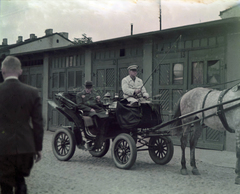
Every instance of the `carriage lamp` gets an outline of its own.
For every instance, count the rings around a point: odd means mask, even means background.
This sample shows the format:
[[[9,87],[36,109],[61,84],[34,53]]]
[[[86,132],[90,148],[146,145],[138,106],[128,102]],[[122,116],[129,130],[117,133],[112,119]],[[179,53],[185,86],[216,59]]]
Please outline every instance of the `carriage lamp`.
[[[103,102],[104,100],[104,105],[110,105],[110,96],[111,96],[109,92],[108,92],[104,95]]]

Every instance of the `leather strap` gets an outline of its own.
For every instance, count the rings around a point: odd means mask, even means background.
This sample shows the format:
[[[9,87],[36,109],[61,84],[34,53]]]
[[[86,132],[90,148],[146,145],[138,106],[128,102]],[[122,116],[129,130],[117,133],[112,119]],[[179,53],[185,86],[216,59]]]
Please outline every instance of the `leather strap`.
[[[226,119],[225,112],[224,113],[223,105],[219,105],[217,108],[217,114],[219,117],[219,118],[221,121],[226,130],[230,132],[231,133],[235,133],[235,130],[229,127],[229,126]],[[222,100],[224,96],[231,88],[224,90],[220,93],[218,100],[218,104],[221,104],[222,102]]]
[[[208,96],[211,91],[212,93],[212,90],[209,90],[207,94],[205,95],[202,106],[202,110],[204,108],[206,99],[207,99],[207,95]],[[204,123],[204,111],[202,111],[202,116],[201,125],[205,124]]]

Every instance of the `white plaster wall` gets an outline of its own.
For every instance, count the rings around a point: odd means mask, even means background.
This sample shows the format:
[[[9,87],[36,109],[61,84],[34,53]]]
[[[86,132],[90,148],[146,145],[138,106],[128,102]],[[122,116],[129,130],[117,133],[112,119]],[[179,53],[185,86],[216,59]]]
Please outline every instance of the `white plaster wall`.
[[[65,46],[72,45],[72,43],[63,38],[57,34],[51,36],[36,40],[37,41],[30,42],[27,44],[21,45],[17,47],[10,49],[10,54],[23,53],[28,52],[32,52],[47,49],[61,47]]]

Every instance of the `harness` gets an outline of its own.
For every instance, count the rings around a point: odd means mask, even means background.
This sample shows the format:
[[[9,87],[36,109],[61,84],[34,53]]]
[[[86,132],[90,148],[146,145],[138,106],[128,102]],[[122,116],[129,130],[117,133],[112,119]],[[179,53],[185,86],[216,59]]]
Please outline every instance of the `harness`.
[[[207,99],[207,96],[210,95],[208,94],[214,90],[209,90],[207,94],[205,95],[202,106],[202,110],[204,108],[206,99]],[[202,118],[201,123],[203,126],[205,116],[204,115],[204,111],[202,111]]]
[[[235,130],[229,127],[228,123],[227,122],[225,114],[222,103],[222,100],[224,96],[231,88],[224,90],[220,93],[218,100],[218,104],[222,104],[218,106],[217,109],[217,114],[222,123],[226,130],[230,132],[231,133],[235,133]]]
[[[229,126],[227,122],[227,120],[225,114],[225,113],[222,102],[223,98],[225,95],[231,88],[224,90],[220,93],[218,100],[217,113],[216,113],[225,129],[229,132],[231,133],[235,133],[235,130],[230,127]],[[206,99],[210,92],[214,91],[212,90],[210,90],[205,96],[203,101],[202,108],[204,108]],[[204,122],[204,111],[202,111],[202,119],[201,124],[205,123]]]

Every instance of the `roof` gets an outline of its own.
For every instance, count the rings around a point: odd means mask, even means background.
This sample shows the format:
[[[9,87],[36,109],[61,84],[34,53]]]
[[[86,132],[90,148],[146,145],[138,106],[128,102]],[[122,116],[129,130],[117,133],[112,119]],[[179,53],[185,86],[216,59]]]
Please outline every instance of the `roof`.
[[[64,37],[62,34],[58,33],[52,33],[52,34],[37,38],[30,39],[26,39],[25,41],[18,43],[4,46],[1,48],[0,46],[0,53],[7,50],[23,45],[36,41],[52,36],[57,35],[61,36],[63,38],[73,44],[75,43],[70,40]]]
[[[224,13],[234,8],[239,6],[240,8],[240,3],[237,3],[237,4],[223,11],[220,11],[219,17],[220,16]]]
[[[201,29],[209,29],[211,32],[211,29],[216,29],[217,26],[221,31],[225,30],[229,30],[230,25],[231,26],[236,26],[236,23],[240,23],[240,17],[231,17],[233,18],[229,18],[217,20],[209,22],[201,23],[190,25],[173,28],[149,32],[148,33],[144,33],[132,35],[111,39],[103,40],[95,42],[84,44],[76,44],[62,47],[45,49],[45,50],[22,53],[20,54],[28,54],[49,52],[62,50],[77,49],[81,49],[79,48],[85,49],[95,45],[98,45],[112,43],[117,42],[122,43],[122,41],[135,40],[142,40],[148,38],[159,36],[163,36],[176,35],[176,38],[183,33],[193,33],[194,31],[198,32],[200,28]]]

